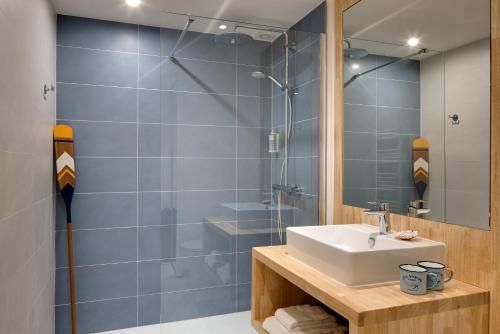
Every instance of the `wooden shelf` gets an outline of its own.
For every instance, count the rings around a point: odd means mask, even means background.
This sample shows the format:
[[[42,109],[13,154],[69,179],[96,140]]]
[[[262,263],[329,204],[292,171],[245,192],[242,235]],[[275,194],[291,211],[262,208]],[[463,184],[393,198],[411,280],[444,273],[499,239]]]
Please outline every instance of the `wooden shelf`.
[[[302,303],[321,303],[348,320],[351,333],[399,333],[397,329],[390,330],[386,325],[392,324],[395,329],[406,325],[406,320],[426,326],[431,322],[434,329],[418,331],[418,333],[440,333],[451,326],[461,326],[457,333],[487,333],[489,304],[489,292],[479,288],[453,279],[442,292],[431,292],[422,296],[409,295],[401,292],[398,284],[394,284],[363,288],[351,288],[340,283],[288,255],[285,246],[253,248],[252,307],[252,318],[257,329],[263,320],[274,313],[277,308]],[[437,322],[443,316],[447,319],[442,325],[443,331],[439,331],[440,326]],[[379,329],[380,326],[387,329]]]

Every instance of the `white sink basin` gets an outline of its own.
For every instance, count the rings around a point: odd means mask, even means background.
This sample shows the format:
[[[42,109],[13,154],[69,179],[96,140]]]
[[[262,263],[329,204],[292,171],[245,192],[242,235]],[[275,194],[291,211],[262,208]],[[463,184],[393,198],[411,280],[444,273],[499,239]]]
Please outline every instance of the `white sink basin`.
[[[393,234],[376,236],[375,246],[370,247],[369,241],[370,235],[378,232],[378,227],[361,224],[352,224],[348,225],[338,225],[299,227],[293,227],[287,228],[287,238],[288,254],[321,272],[348,286],[361,286],[388,283],[399,281],[399,264],[416,263],[423,260],[435,261],[444,263],[446,248],[444,243],[418,238],[412,241],[403,241],[395,238]]]

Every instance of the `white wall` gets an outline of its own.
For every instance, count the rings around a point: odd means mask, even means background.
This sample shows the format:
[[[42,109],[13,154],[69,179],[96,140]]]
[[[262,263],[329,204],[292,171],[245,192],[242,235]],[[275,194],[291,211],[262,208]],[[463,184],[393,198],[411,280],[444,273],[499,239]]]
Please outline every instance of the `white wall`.
[[[444,62],[445,56],[438,55],[422,61],[420,65],[421,103],[421,136],[427,138],[430,144],[429,169],[430,181],[424,198],[428,208],[432,210],[426,217],[433,220],[440,221],[445,221],[446,217],[445,206],[445,152],[444,124],[445,120],[444,113],[444,82],[445,78],[444,69]]]
[[[428,191],[428,199],[430,207],[433,211],[428,217],[432,219],[442,220],[443,212],[447,223],[485,228],[489,228],[490,158],[490,51],[489,38],[444,53],[421,62],[422,129],[422,135],[430,138],[430,187]],[[460,118],[460,125],[453,125],[447,115],[458,114]]]
[[[55,54],[56,18],[49,0],[1,0],[0,5],[0,333],[24,334],[29,333],[46,334],[54,332],[54,238],[52,136],[52,128],[55,121],[55,94],[51,93],[46,101],[42,97],[43,84],[55,84]]]

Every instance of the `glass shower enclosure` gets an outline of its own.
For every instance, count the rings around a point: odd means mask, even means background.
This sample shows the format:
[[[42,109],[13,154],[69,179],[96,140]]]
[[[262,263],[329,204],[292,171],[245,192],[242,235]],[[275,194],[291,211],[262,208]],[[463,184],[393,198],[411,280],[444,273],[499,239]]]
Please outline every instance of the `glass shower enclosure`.
[[[127,283],[131,286],[122,295],[90,297],[80,303],[95,303],[91,308],[105,314],[110,309],[112,321],[82,325],[81,333],[94,332],[169,322],[250,310],[251,247],[286,244],[286,227],[319,224],[321,30],[317,29],[317,15],[306,18],[290,29],[163,12],[163,27],[141,26],[63,16],[58,17],[59,30],[68,32],[58,35],[58,122],[74,126],[77,165],[81,176],[74,201],[75,239],[79,250],[85,248],[100,249],[96,242],[125,248],[118,258],[110,258],[98,252],[77,256],[77,279],[81,285],[92,284],[96,264],[107,280]],[[75,59],[74,34],[91,30],[115,34],[126,44],[137,37],[137,50],[128,51],[116,66],[136,66],[130,85],[87,82],[79,78],[70,78],[64,66]],[[86,90],[119,89],[124,91],[106,103],[121,103],[132,111],[129,120],[97,119],[70,112]],[[67,333],[69,307],[66,302],[63,207],[58,212],[58,287],[56,307],[58,333]],[[93,185],[86,177],[101,160],[104,164],[115,160],[120,164],[128,164],[136,174],[111,189],[103,183]],[[130,135],[122,138],[133,150],[120,149],[120,140],[106,153],[87,152],[100,127],[117,123],[131,128]],[[98,202],[109,203],[135,215],[123,227],[119,221],[109,226],[96,226],[94,211],[100,211]],[[110,168],[99,172],[103,178],[120,177],[121,169]],[[86,316],[85,306],[79,306],[79,320],[85,321]],[[108,50],[104,46],[98,55],[105,57]],[[102,234],[107,233],[98,240],[88,233]],[[133,317],[125,319],[122,312],[129,312]],[[131,268],[122,271],[121,263]],[[96,204],[92,212],[85,210]]]

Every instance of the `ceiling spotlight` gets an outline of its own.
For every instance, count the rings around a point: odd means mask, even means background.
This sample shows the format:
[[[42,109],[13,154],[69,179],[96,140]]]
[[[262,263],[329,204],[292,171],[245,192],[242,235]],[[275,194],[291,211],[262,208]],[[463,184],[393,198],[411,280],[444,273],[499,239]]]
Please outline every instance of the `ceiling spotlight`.
[[[352,64],[351,68],[352,66],[352,69],[359,69],[360,67],[360,65],[358,64]]]
[[[219,29],[222,30],[226,30],[227,29],[227,25],[223,24],[221,24],[220,26],[219,24]]]
[[[420,40],[418,38],[414,37],[410,38],[409,38],[407,42],[407,45],[412,47],[417,46],[420,42]]]
[[[140,5],[141,4],[141,0],[126,0],[126,4],[131,7],[136,7]]]

